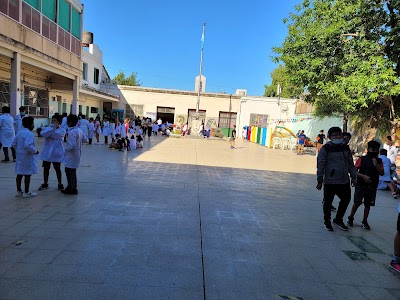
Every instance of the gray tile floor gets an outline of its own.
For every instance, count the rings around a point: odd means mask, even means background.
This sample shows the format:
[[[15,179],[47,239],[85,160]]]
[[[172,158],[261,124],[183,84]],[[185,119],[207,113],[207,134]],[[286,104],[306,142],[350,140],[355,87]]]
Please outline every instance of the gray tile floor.
[[[55,174],[51,172],[50,190],[40,192],[38,197],[30,199],[13,198],[15,192],[13,164],[0,164],[0,299],[284,299],[289,296],[305,299],[400,299],[400,277],[388,269],[396,220],[396,202],[386,192],[378,192],[378,205],[372,209],[370,222],[372,229],[369,233],[357,225],[346,233],[337,229],[333,232],[326,232],[322,226],[321,193],[315,190],[315,162],[312,156],[298,157],[289,151],[274,151],[245,142],[239,149],[230,150],[226,142],[217,141],[168,139],[157,137],[146,143],[145,149],[129,152],[110,151],[103,146],[84,146],[82,166],[78,171],[79,196],[61,195],[56,189]],[[272,161],[271,168],[259,169],[245,168],[246,164],[262,159],[260,153]],[[220,166],[197,163],[196,156],[188,158],[188,154],[209,155],[212,161],[221,161]],[[352,260],[346,253],[364,253],[368,260]],[[41,174],[32,177],[32,190],[41,184]],[[289,172],[276,172],[276,163]],[[169,155],[171,163],[155,161],[168,160]],[[359,211],[356,221],[362,216]],[[40,150],[42,140],[37,143]]]

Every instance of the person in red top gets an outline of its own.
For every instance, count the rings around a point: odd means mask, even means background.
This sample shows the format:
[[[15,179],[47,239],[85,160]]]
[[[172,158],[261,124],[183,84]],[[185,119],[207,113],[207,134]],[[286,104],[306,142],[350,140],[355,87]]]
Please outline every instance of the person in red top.
[[[357,175],[358,179],[355,186],[354,203],[349,217],[347,223],[349,226],[353,226],[354,216],[359,206],[364,202],[364,213],[362,223],[363,228],[370,231],[370,227],[367,220],[371,206],[375,206],[376,194],[380,176],[384,175],[384,166],[381,158],[378,158],[379,153],[380,143],[376,141],[371,141],[367,143],[368,150],[367,155],[359,158],[356,162],[355,166],[357,170]]]

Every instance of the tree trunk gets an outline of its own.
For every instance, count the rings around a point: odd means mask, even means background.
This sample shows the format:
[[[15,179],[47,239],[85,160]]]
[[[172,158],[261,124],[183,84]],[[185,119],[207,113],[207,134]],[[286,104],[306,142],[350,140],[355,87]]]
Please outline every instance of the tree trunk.
[[[348,130],[348,115],[346,112],[343,117],[343,132],[347,132]]]

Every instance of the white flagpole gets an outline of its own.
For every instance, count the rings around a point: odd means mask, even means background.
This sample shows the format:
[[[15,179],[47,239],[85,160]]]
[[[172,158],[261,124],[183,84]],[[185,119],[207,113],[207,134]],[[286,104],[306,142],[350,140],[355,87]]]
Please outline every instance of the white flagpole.
[[[200,99],[200,95],[202,88],[202,69],[203,57],[204,43],[204,39],[205,29],[206,23],[203,24],[202,37],[201,39],[202,43],[201,49],[200,64],[200,71],[199,82],[197,99],[196,112],[197,114],[199,111]]]

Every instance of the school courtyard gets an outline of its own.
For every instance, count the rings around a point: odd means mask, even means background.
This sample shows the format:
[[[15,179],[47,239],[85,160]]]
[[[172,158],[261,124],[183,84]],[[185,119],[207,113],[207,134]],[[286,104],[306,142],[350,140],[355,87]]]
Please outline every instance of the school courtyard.
[[[14,163],[0,164],[0,299],[353,299],[400,299],[400,276],[389,270],[397,217],[397,203],[388,192],[378,191],[377,206],[372,209],[369,221],[372,231],[366,231],[360,226],[362,210],[358,211],[354,222],[358,224],[345,233],[334,226],[334,232],[327,232],[323,227],[322,208],[322,192],[316,190],[316,157],[310,153],[299,157],[292,151],[272,150],[238,139],[236,149],[230,150],[228,141],[196,139],[165,138],[158,136],[145,141],[144,149],[127,152],[112,151],[101,145],[84,146],[81,166],[78,170],[78,196],[64,195],[57,191],[54,170],[50,174],[50,189],[38,192],[38,197],[26,199],[16,198]],[[32,178],[31,190],[36,190],[42,182],[42,171]],[[43,140],[37,138],[37,146],[40,151]]]

